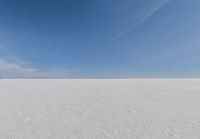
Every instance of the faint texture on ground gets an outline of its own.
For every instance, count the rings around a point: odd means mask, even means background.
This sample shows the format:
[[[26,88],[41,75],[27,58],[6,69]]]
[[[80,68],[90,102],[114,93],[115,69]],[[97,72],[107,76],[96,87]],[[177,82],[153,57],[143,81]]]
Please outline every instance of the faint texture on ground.
[[[102,79],[57,79],[53,80],[49,79],[29,79],[13,80],[0,79],[0,138],[3,139],[200,139],[200,80],[190,79]]]

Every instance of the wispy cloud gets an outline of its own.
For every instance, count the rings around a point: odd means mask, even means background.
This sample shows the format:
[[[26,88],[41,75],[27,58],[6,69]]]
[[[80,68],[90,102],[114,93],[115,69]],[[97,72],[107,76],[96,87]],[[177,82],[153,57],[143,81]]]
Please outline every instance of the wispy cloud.
[[[0,77],[3,78],[55,78],[66,77],[68,73],[66,70],[59,71],[45,72],[39,70],[34,68],[29,67],[25,65],[21,62],[11,61],[3,59],[0,58]]]
[[[171,1],[173,0],[157,0],[153,7],[148,10],[145,13],[136,24],[134,24],[131,26],[117,33],[117,34],[113,39],[113,41],[117,40],[123,37],[133,31],[139,26],[150,18],[161,9],[165,6]]]

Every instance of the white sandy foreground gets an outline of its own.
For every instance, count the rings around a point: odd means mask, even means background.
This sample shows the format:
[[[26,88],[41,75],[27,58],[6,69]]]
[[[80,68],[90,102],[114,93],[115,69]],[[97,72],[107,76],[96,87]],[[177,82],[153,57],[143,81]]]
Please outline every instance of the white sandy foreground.
[[[183,79],[117,79],[56,79],[55,80],[45,79],[8,80],[2,79],[0,82],[0,139],[200,139],[200,80],[190,79],[185,80]]]

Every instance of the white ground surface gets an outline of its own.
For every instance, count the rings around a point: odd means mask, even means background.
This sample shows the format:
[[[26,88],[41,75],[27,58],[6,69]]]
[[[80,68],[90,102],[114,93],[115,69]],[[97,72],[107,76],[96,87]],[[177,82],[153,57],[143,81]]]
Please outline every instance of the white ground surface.
[[[0,139],[200,139],[200,80],[153,79],[107,79],[88,79],[46,80],[8,80],[2,79],[0,82]]]

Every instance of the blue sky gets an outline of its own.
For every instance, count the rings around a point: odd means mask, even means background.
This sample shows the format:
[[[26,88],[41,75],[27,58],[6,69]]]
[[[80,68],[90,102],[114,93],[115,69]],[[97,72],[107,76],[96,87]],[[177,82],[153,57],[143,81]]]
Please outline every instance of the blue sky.
[[[200,0],[0,0],[0,77],[97,77],[200,77],[200,38],[199,40],[200,32]]]

